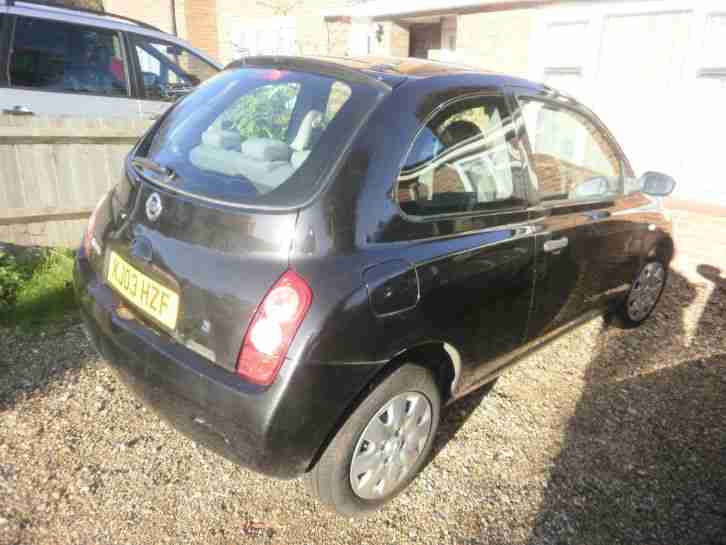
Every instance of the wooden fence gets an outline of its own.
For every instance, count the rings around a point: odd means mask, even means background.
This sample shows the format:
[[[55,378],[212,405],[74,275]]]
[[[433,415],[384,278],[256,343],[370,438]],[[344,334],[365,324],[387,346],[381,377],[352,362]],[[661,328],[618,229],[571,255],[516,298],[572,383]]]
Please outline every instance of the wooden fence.
[[[17,117],[0,115],[0,242],[29,245],[78,247],[87,219],[100,197],[118,181],[125,155],[148,126],[150,121],[117,119]]]

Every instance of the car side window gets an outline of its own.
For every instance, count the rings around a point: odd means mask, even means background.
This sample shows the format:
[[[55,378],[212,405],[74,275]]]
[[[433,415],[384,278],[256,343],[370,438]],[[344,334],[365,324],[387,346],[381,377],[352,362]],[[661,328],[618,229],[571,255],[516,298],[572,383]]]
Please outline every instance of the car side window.
[[[531,147],[531,165],[536,177],[536,183],[541,201],[572,201],[611,198],[622,194],[621,162],[616,150],[597,126],[585,116],[577,112],[546,102],[524,99],[522,111]]]
[[[146,98],[172,102],[192,89],[218,72],[213,66],[181,46],[170,44],[137,35],[133,37],[134,47],[138,60],[142,76],[142,83]]]
[[[20,17],[16,21],[9,68],[10,85],[14,87],[23,87],[41,90],[121,96],[128,96],[127,67],[119,35],[114,31],[39,19]]]
[[[351,88],[346,84],[335,80],[331,87],[326,109],[323,119],[323,124],[327,126],[337,114],[338,112],[351,96],[352,92]]]
[[[425,217],[443,214],[496,210],[524,205],[526,200],[519,181],[523,162],[519,148],[515,142],[515,130],[503,96],[481,96],[459,100],[438,113],[422,128],[414,141],[400,173],[395,195],[401,209],[408,215]]]

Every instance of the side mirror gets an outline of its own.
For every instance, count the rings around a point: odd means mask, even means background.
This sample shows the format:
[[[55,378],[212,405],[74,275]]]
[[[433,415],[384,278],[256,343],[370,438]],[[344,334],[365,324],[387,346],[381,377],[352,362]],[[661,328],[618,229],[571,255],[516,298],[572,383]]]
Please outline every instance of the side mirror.
[[[657,172],[650,171],[643,174],[640,179],[640,183],[641,191],[646,194],[657,197],[664,197],[670,195],[675,188],[676,184],[675,180],[671,177],[665,174]]]
[[[158,75],[152,72],[142,72],[143,81],[144,87],[148,88],[158,86],[159,80]]]

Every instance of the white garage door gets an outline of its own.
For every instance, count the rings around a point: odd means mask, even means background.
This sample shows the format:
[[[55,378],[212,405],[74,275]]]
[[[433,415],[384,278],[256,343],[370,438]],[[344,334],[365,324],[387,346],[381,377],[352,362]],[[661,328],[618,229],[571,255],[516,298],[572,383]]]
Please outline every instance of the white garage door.
[[[719,165],[726,149],[726,2],[705,0],[698,1],[663,1],[606,3],[584,7],[551,8],[547,10],[533,41],[534,76],[579,98],[593,108],[615,134],[638,173],[648,170],[659,170],[673,175],[678,181],[677,197],[726,206],[726,177]]]

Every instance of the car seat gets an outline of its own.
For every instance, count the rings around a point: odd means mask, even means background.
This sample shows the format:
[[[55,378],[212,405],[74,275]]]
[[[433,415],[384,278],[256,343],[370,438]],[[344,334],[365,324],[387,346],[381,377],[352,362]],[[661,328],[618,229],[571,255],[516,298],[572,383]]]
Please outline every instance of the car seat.
[[[269,138],[254,137],[243,141],[236,131],[221,129],[210,127],[202,136],[202,142],[190,151],[190,161],[198,168],[231,176],[244,176],[262,193],[268,192],[277,187],[287,180],[307,158],[321,131],[322,113],[316,110],[311,110],[306,114],[295,137],[290,145],[280,140]]]

